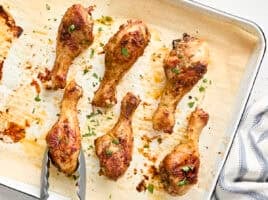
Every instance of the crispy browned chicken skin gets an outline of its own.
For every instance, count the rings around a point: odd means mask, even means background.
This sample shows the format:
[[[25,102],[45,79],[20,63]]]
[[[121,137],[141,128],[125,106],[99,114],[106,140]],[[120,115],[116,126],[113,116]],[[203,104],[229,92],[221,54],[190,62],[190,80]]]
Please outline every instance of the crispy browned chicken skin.
[[[209,117],[207,113],[206,113],[201,109],[197,109],[193,111],[190,117],[188,126],[187,131],[187,138],[188,136],[187,142],[176,146],[173,151],[166,156],[163,160],[160,165],[160,173],[161,179],[164,185],[165,190],[172,195],[183,195],[189,190],[192,185],[197,183],[199,167],[200,163],[198,143],[200,134],[202,130],[206,125],[208,121]]]
[[[173,128],[175,123],[175,119],[174,115],[178,102],[183,98],[185,94],[189,92],[203,76],[207,72],[207,68],[209,56],[208,48],[205,42],[201,40],[190,36],[184,33],[182,40],[173,40],[173,48],[169,54],[164,61],[164,67],[165,73],[167,80],[160,102],[156,111],[153,116],[153,128],[159,131],[163,131],[167,133],[172,133]]]
[[[8,54],[9,50],[11,47],[12,42],[22,34],[23,30],[21,27],[17,26],[15,21],[13,17],[4,9],[2,5],[0,5],[0,82],[2,78],[3,68],[4,62]]]
[[[120,26],[119,30],[108,42],[104,47],[105,55],[105,73],[102,81],[100,86],[96,92],[93,100],[92,104],[99,107],[105,107],[110,105],[116,103],[116,87],[118,83],[124,75],[131,67],[143,53],[145,48],[148,44],[150,39],[150,34],[146,25],[142,21],[136,20],[130,20],[125,24]]]
[[[49,150],[49,154],[52,161],[58,169],[68,175],[70,175],[76,170],[77,166],[79,153],[81,148],[81,139],[79,125],[77,115],[77,104],[82,95],[82,88],[73,81],[67,85],[61,104],[61,112],[58,120],[47,134],[46,139]]]
[[[96,154],[100,161],[100,174],[104,175],[113,180],[116,180],[125,173],[132,159],[133,139],[132,127],[131,122],[132,124],[132,117],[134,113],[140,102],[139,98],[130,93],[126,93],[128,94],[123,98],[121,106],[121,113],[117,123],[115,125],[107,134],[100,137],[95,140]]]
[[[60,25],[58,31],[56,50],[56,59],[52,70],[49,78],[51,81],[47,83],[47,88],[52,89],[64,88],[66,84],[66,80],[68,71],[71,64],[73,60],[92,44],[93,40],[93,21],[91,17],[91,12],[93,9],[93,7],[85,8],[79,4],[75,4],[69,8],[66,12],[63,17]]]

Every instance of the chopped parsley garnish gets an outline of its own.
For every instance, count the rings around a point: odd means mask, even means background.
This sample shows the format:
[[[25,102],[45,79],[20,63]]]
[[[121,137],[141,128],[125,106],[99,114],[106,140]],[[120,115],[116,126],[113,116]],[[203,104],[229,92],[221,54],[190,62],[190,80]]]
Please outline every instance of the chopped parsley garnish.
[[[88,125],[88,133],[84,134],[83,137],[96,136],[96,133],[95,133],[93,128],[90,128]]]
[[[187,171],[193,170],[193,167],[189,166],[183,166],[182,169],[184,172],[189,172]]]
[[[145,144],[144,147],[145,148],[149,148],[149,144]]]
[[[92,76],[97,79],[98,79],[98,75],[95,73],[94,72]]]
[[[39,97],[39,93],[34,99],[36,102],[40,102],[41,100],[40,95]]]
[[[188,104],[189,108],[192,108],[194,106],[195,102],[189,102]]]
[[[92,112],[88,115],[86,115],[87,119],[89,119],[99,114],[104,114],[101,112],[102,111],[98,109],[97,112]]]
[[[101,42],[99,43],[100,47],[104,47],[104,44]]]
[[[89,71],[86,67],[83,71],[83,73],[84,75],[88,73]]]
[[[102,27],[99,27],[98,29],[98,33],[99,32],[103,31]]]
[[[115,137],[112,141],[112,143],[118,145],[119,144],[119,140],[116,138]]]
[[[88,150],[93,149],[93,145],[89,145],[88,148]]]
[[[93,49],[91,49],[90,58],[92,59],[94,56],[95,50]]]
[[[188,182],[185,177],[184,179],[178,182],[177,185],[179,186],[183,186],[188,184]]]
[[[203,83],[207,83],[208,80],[207,79],[203,79]]]
[[[176,74],[179,74],[179,70],[176,68],[172,68],[171,71]]]
[[[98,114],[97,113],[91,112],[90,114],[86,116],[87,118],[88,119],[89,119],[94,116]]]
[[[106,148],[106,152],[105,152],[107,156],[111,156],[113,153],[111,150],[107,149]]]
[[[71,33],[74,32],[76,28],[74,24],[72,24],[68,27],[68,31]]]
[[[149,184],[147,187],[147,190],[151,193],[153,194],[154,189],[154,185],[153,184]]]
[[[51,9],[50,5],[46,4],[46,9],[49,10]]]
[[[113,120],[111,119],[113,118],[108,116],[107,119],[109,120]]]
[[[157,141],[160,145],[162,142],[162,138],[158,138]]]
[[[128,57],[129,55],[128,49],[124,47],[122,48],[121,49],[121,53],[123,56]]]
[[[101,18],[97,19],[97,23],[98,22],[105,25],[111,25],[113,22],[113,18],[109,16],[102,16]]]
[[[199,92],[204,92],[205,91],[205,87],[201,86],[199,88]]]

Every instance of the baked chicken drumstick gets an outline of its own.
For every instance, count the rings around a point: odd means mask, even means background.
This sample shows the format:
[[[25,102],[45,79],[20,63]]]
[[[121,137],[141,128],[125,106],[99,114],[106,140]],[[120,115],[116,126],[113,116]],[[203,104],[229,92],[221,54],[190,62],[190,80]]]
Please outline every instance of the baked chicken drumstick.
[[[193,111],[190,117],[188,126],[187,130],[187,134],[188,138],[186,143],[181,144],[175,147],[173,151],[164,158],[160,165],[160,173],[161,179],[164,185],[165,190],[172,195],[183,195],[189,190],[192,185],[197,183],[198,174],[200,162],[198,145],[199,137],[203,129],[206,125],[208,121],[209,115],[201,109],[197,109]]]
[[[82,88],[73,81],[66,86],[65,91],[61,105],[61,110],[60,115],[58,120],[47,134],[46,139],[49,151],[49,155],[53,163],[61,171],[68,175],[70,175],[76,170],[78,162],[78,157],[80,152],[81,146],[81,139],[79,125],[77,115],[77,104],[82,95]]]
[[[148,44],[150,39],[150,34],[147,27],[143,22],[138,20],[134,21],[130,20],[125,24],[120,26],[119,30],[108,42],[104,47],[105,57],[105,73],[102,81],[98,89],[95,94],[92,104],[99,107],[105,107],[110,105],[116,103],[116,87],[118,83],[124,75],[131,67],[143,53],[145,48]]]
[[[62,89],[65,87],[66,83],[67,74],[70,66],[73,60],[92,44],[93,40],[93,21],[91,18],[91,12],[93,9],[93,7],[85,8],[79,4],[75,4],[68,9],[64,15],[58,30],[57,42],[56,47],[56,57],[55,61],[54,66],[50,74],[49,81],[46,86],[49,89]]]
[[[176,40],[173,41],[173,48],[167,56],[164,61],[164,69],[167,80],[160,102],[156,111],[153,116],[153,128],[159,131],[163,131],[167,133],[172,133],[173,128],[175,123],[175,119],[174,115],[177,105],[184,95],[190,91],[203,76],[207,72],[207,68],[209,56],[208,48],[205,42],[201,40],[191,36],[184,34],[182,39]]]
[[[119,117],[118,121],[115,125],[107,134],[100,137],[95,140],[96,155],[97,155],[100,161],[100,174],[104,175],[113,180],[116,180],[125,173],[132,159],[133,140],[132,125],[132,117],[134,113],[140,102],[139,98],[130,93],[126,93],[128,94],[123,98],[121,106],[121,113]]]

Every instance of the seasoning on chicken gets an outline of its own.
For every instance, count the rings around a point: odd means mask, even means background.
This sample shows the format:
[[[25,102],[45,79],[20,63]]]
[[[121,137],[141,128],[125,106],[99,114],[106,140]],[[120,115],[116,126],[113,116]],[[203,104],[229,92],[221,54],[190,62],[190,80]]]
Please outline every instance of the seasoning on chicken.
[[[202,130],[206,125],[209,119],[209,115],[201,109],[197,109],[193,111],[190,117],[188,127],[186,132],[188,137],[187,142],[178,145],[174,148],[172,152],[167,155],[163,160],[160,165],[160,175],[165,189],[169,194],[174,195],[182,195],[186,193],[193,185],[197,183],[200,160],[198,144],[200,133],[201,135]]]
[[[148,45],[150,38],[150,34],[146,25],[142,21],[136,20],[130,20],[125,24],[120,26],[119,30],[108,42],[104,47],[105,57],[105,73],[102,81],[98,89],[95,94],[92,104],[99,107],[106,107],[117,102],[116,99],[116,87],[117,85],[124,75],[144,52],[145,47]]]
[[[75,4],[69,8],[66,12],[63,17],[60,25],[58,31],[56,50],[56,58],[53,69],[49,75],[48,80],[49,80],[45,86],[49,89],[62,89],[66,86],[66,81],[69,68],[75,58],[78,56],[92,44],[93,40],[93,20],[91,17],[91,12],[93,9],[93,7],[85,8],[79,4]]]
[[[132,117],[134,113],[140,102],[139,98],[130,93],[126,93],[128,94],[123,98],[121,106],[121,113],[117,123],[115,125],[107,134],[100,137],[95,140],[96,154],[100,161],[100,174],[104,175],[113,180],[116,180],[125,173],[132,159],[133,140],[132,125]]]
[[[209,53],[207,45],[204,41],[188,35],[184,33],[182,40],[173,40],[173,48],[167,56],[164,61],[164,67],[165,73],[167,80],[160,102],[156,111],[153,116],[153,128],[159,131],[163,131],[167,133],[172,133],[173,128],[175,123],[175,117],[174,115],[177,105],[180,101],[197,83],[203,76],[207,72],[207,68],[209,57]]]
[[[49,155],[55,165],[61,171],[68,175],[70,175],[76,170],[77,166],[79,153],[81,148],[81,139],[79,125],[77,115],[77,105],[78,101],[82,96],[82,88],[73,81],[66,86],[65,91],[61,105],[61,110],[60,115],[58,120],[48,133],[46,139],[49,150]]]
[[[23,30],[21,27],[17,26],[15,21],[11,15],[4,9],[2,5],[0,5],[0,80],[1,82],[3,69],[4,62],[7,56],[13,40],[19,37],[23,31]]]

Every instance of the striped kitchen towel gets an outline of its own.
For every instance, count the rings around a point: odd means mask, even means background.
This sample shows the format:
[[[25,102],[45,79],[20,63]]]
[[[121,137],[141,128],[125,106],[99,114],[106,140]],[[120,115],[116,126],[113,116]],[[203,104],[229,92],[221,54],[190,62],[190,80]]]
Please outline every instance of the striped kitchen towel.
[[[214,199],[225,200],[247,200],[251,199],[262,200],[268,200],[268,96],[248,107],[244,114],[230,153],[223,170],[219,178],[218,184],[214,195]]]

